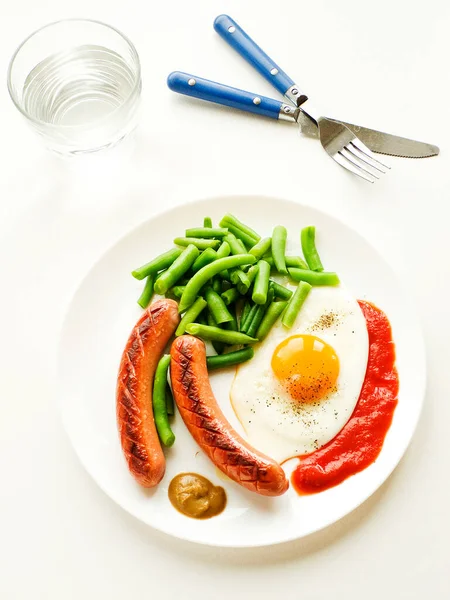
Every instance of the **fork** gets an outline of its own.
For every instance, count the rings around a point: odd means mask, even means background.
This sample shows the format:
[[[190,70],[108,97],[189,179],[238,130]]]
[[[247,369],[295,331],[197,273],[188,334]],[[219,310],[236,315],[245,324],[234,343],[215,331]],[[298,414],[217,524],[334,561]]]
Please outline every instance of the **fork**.
[[[330,157],[343,167],[362,178],[371,183],[380,178],[380,174],[385,174],[390,167],[378,160],[365,144],[346,126],[339,122],[325,117],[320,117],[316,120],[319,130],[319,138],[323,147]],[[311,118],[309,112],[302,111]]]
[[[214,28],[225,41],[230,45],[262,75],[301,112],[297,119],[308,119],[313,127],[317,127],[320,141],[327,154],[341,166],[363,179],[372,183],[391,168],[380,161],[368,147],[346,126],[341,122],[322,116],[312,105],[307,95],[301,92],[299,87],[249,36],[229,15],[219,15],[214,22]],[[286,117],[289,113],[288,108],[284,108]]]

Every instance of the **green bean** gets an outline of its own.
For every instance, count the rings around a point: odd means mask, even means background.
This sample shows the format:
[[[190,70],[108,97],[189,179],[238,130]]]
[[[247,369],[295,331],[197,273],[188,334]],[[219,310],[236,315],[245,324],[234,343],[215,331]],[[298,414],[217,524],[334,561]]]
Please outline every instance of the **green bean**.
[[[247,299],[244,304],[240,318],[240,326],[242,326],[246,319],[251,309],[251,305],[249,301]]]
[[[222,241],[222,243],[218,249],[216,253],[217,253],[217,259],[222,258],[224,258],[230,255],[231,250],[229,245],[227,241]],[[220,275],[222,277],[227,280],[229,280],[230,276],[228,270],[224,270]]]
[[[247,276],[250,281],[250,284],[252,284],[258,272],[258,265],[252,265],[247,272]]]
[[[155,274],[153,272],[147,276],[147,279],[143,290],[140,296],[136,302],[144,309],[148,306],[153,295],[154,289],[155,278]]]
[[[189,237],[178,237],[173,240],[173,243],[180,246],[185,246],[192,245],[196,246],[200,250],[205,250],[206,248],[210,248],[217,249],[220,245],[220,240],[199,238]]]
[[[195,261],[192,266],[192,272],[196,272],[208,264],[212,262],[217,259],[217,254],[215,250],[211,248],[208,248],[202,252]]]
[[[250,287],[251,282],[247,274],[242,271],[242,269],[236,269],[231,272],[231,282],[235,284],[240,294],[245,295]]]
[[[270,250],[272,242],[272,238],[268,237],[269,238],[264,238],[259,240],[249,251],[249,253],[254,255],[259,260],[266,253]]]
[[[240,229],[230,224],[227,224],[228,231],[241,241],[249,248],[253,247],[255,244],[256,239],[254,237],[250,236],[246,233]]]
[[[226,345],[221,342],[215,341],[211,341],[212,345],[214,349],[218,355],[222,354],[223,350],[224,350],[225,346]],[[218,325],[215,321],[213,316],[209,310],[207,310],[207,322],[206,324],[211,327],[215,327]]]
[[[225,304],[223,300],[218,293],[214,291],[212,287],[207,287],[205,291],[205,296],[208,308],[214,319],[217,324],[227,323],[233,320],[232,316]]]
[[[291,268],[291,267],[298,268],[308,269],[308,266],[304,260],[299,256],[285,256],[286,267]],[[270,266],[273,267],[276,265],[272,256],[265,255],[262,259],[269,263]]]
[[[247,264],[253,264],[256,260],[253,255],[244,254],[237,256],[230,256],[216,260],[198,271],[190,280],[187,284],[180,301],[179,310],[181,313],[193,303],[200,290],[209,280],[222,271],[226,269],[233,268]]]
[[[241,276],[239,282],[238,280],[237,286],[238,290],[241,295],[245,295],[251,287],[251,283],[247,276]]]
[[[174,400],[173,396],[172,391],[168,382],[166,384],[166,394],[165,392],[166,406],[168,415],[173,415],[175,414],[174,405]]]
[[[304,281],[301,281],[298,286],[288,303],[285,311],[282,317],[282,323],[288,330],[292,327],[300,310],[304,303],[312,287],[310,284]]]
[[[224,302],[227,306],[234,302],[238,299],[240,294],[239,293],[237,289],[238,288],[232,287],[227,290],[221,294],[221,296]]]
[[[270,284],[273,288],[275,297],[277,297],[283,300],[288,300],[292,297],[293,292],[284,286],[281,285],[273,280],[270,280]]]
[[[242,253],[247,253],[248,251],[246,247],[242,241],[238,238],[236,238],[236,241],[238,245],[241,249]]]
[[[277,271],[282,274],[287,275],[287,270],[285,260],[285,253],[287,234],[287,229],[283,226],[275,226],[272,236],[272,254]]]
[[[245,329],[244,333],[252,337],[254,337],[263,318],[266,310],[265,304],[263,305],[254,305],[255,311],[250,323]]]
[[[239,331],[238,325],[236,317],[233,317],[233,320],[227,323],[225,323],[225,329],[232,331]]]
[[[315,226],[309,226],[301,229],[301,243],[303,254],[310,270],[319,272],[323,271],[323,266],[316,248],[315,241]]]
[[[224,237],[228,232],[228,228],[220,228],[204,227],[202,228],[194,228],[186,229],[185,234],[186,237],[203,238],[209,238]]]
[[[225,329],[236,331],[238,331],[238,327],[236,313],[236,307],[237,306],[233,305],[228,307],[229,310],[232,317],[232,320],[224,324]]]
[[[155,291],[159,294],[165,294],[169,288],[173,286],[189,269],[199,255],[199,250],[193,245],[189,245],[178,257],[167,270],[162,273],[155,282]]]
[[[171,289],[173,296],[177,298],[181,298],[182,295],[185,288],[186,287],[181,285],[177,285],[172,288]]]
[[[262,321],[266,311],[269,306],[273,300],[274,294],[272,287],[270,287],[267,294],[267,299],[265,303],[266,304],[258,305],[257,310],[246,332],[248,336],[254,337]]]
[[[258,340],[239,332],[221,329],[217,327],[206,326],[195,323],[192,323],[187,326],[187,331],[189,334],[197,336],[203,339],[223,342],[228,345],[245,344],[252,344],[258,341]]]
[[[212,228],[212,221],[210,217],[205,217],[203,222],[203,226],[205,227]]]
[[[227,241],[223,241],[220,246],[217,250],[216,255],[217,253],[217,259],[224,258],[230,255],[231,250],[229,245]]]
[[[307,269],[309,268],[306,262],[299,256],[285,256],[285,260],[287,268],[292,268],[292,267],[296,268]]]
[[[231,252],[234,255],[245,254],[247,251],[242,241],[237,238],[233,234],[229,233],[223,239],[229,244]]]
[[[263,341],[287,305],[287,301],[273,301],[267,309],[262,321],[258,328],[256,335],[259,341]]]
[[[314,286],[334,286],[339,284],[340,282],[338,275],[334,272],[326,272],[324,271],[320,272],[309,270],[294,268],[289,268],[289,274],[292,279],[297,282],[301,281],[305,281],[310,284]]]
[[[200,296],[188,309],[183,316],[175,332],[175,334],[177,337],[184,334],[188,324],[194,322],[206,306],[207,304],[206,300]]]
[[[241,322],[240,332],[244,333],[248,333],[247,332],[256,314],[258,307],[258,305],[254,304],[251,308],[246,317],[245,321]]]
[[[153,404],[154,420],[161,442],[168,447],[172,446],[175,440],[175,436],[172,431],[169,423],[166,399],[166,393],[167,375],[170,363],[170,355],[164,355],[160,360],[156,369],[153,387]]]
[[[241,282],[241,277],[243,277],[245,282],[247,277],[247,276],[243,269],[241,268],[236,268],[230,271],[230,279],[231,283],[236,285],[240,280]],[[249,286],[249,281],[248,284]]]
[[[208,370],[211,370],[233,366],[244,362],[250,360],[254,356],[254,352],[251,347],[247,347],[236,351],[227,353],[220,356],[208,356],[206,360]]]
[[[148,263],[132,271],[132,274],[136,279],[141,280],[148,276],[148,275],[170,267],[175,260],[182,252],[182,250],[178,248],[174,248],[160,255]]]
[[[212,285],[213,290],[218,294],[220,295],[222,291],[222,283],[220,279],[216,276],[213,280]]]
[[[227,227],[230,225],[238,228],[249,236],[255,239],[256,244],[262,237],[252,229],[237,219],[233,214],[227,213],[220,222],[220,227]]]
[[[267,294],[269,286],[270,270],[270,266],[265,260],[260,260],[258,263],[258,272],[257,272],[253,289],[252,298],[253,302],[260,305],[265,304],[267,299]]]
[[[252,283],[253,281],[257,271],[257,264],[253,265],[246,265],[241,267],[241,270],[248,275]]]

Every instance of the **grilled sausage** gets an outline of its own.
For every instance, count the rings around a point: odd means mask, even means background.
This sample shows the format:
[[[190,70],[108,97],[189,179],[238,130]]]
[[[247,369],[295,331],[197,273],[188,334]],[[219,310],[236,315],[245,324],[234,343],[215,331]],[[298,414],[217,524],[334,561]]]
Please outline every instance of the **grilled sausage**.
[[[134,327],[123,352],[118,375],[116,398],[117,421],[122,447],[130,471],[138,483],[145,487],[153,487],[161,481],[165,472],[165,458],[159,440],[154,421],[152,402],[153,379],[158,362],[169,340],[173,334],[179,322],[178,308],[177,303],[169,299],[162,299],[149,306]]]
[[[225,418],[212,392],[207,371],[205,344],[200,340],[192,336],[185,335],[176,338],[171,347],[171,378],[173,393],[181,415],[188,429],[201,448],[218,468],[233,480],[247,489],[266,496],[277,496],[283,494],[289,488],[289,483],[281,466],[270,458],[254,449],[242,439]]]

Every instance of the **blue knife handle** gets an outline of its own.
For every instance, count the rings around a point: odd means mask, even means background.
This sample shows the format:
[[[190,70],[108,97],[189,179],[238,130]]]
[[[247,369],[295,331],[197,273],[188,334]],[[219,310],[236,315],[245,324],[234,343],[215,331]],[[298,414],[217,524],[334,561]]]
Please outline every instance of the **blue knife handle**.
[[[248,112],[274,119],[278,119],[280,115],[280,110],[283,105],[282,102],[235,88],[231,87],[205,79],[181,72],[176,71],[169,74],[167,82],[168,86],[171,90],[181,94],[223,105],[235,108]]]
[[[294,85],[294,81],[261,49],[233,19],[227,15],[219,15],[214,22],[214,28],[225,41],[229,44],[263,76],[283,95]]]

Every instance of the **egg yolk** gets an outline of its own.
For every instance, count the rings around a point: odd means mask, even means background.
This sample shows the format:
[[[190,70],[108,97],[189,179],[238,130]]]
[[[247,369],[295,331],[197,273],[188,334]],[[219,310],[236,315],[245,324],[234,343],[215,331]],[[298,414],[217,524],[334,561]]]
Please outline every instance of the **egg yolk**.
[[[299,402],[311,403],[323,399],[334,389],[339,373],[339,359],[334,349],[328,344],[316,336],[308,335],[296,335],[286,339],[278,345],[273,354],[271,365],[274,372],[279,381],[284,385],[292,398]]]

